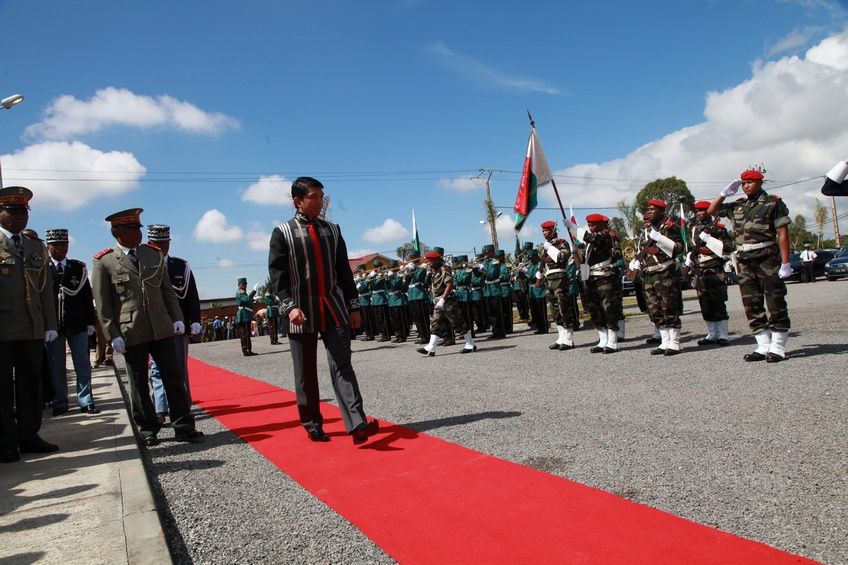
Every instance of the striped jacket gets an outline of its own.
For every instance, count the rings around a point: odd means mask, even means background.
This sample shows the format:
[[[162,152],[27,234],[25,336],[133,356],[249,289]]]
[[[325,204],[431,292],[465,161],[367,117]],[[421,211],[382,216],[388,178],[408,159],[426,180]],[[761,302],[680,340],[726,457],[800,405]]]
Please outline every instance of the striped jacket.
[[[338,225],[319,219],[311,221],[303,214],[298,213],[293,219],[275,228],[271,236],[269,256],[269,273],[272,291],[280,298],[282,315],[287,316],[293,309],[300,308],[306,316],[306,322],[298,327],[289,323],[289,331],[296,334],[317,332],[321,330],[324,317],[330,315],[337,326],[350,326],[349,311],[359,310],[358,294],[349,264],[346,246]],[[313,229],[319,241],[314,241],[310,233]]]

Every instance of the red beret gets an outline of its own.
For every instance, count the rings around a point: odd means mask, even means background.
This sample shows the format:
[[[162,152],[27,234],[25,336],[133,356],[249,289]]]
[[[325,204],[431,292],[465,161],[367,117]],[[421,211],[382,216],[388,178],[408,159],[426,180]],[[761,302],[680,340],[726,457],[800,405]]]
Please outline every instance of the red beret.
[[[650,206],[652,206],[665,209],[667,207],[667,203],[663,200],[659,199],[651,199],[646,203]]]
[[[708,210],[711,204],[709,201],[703,200],[704,201],[699,201],[694,204],[694,208],[697,210]]]
[[[609,222],[610,218],[604,215],[602,215],[602,221],[605,222]]]
[[[436,251],[431,251],[426,254],[425,258],[428,259],[440,259],[442,258],[442,254]]]
[[[556,227],[556,222],[552,220],[547,220],[549,221],[546,221],[541,224],[541,228],[546,230],[551,229]]]
[[[740,180],[758,180],[763,181],[764,177],[761,171],[750,169],[749,170],[743,171],[740,176]]]
[[[606,221],[604,216],[600,214],[596,213],[586,215],[586,219],[587,223],[600,223]]]

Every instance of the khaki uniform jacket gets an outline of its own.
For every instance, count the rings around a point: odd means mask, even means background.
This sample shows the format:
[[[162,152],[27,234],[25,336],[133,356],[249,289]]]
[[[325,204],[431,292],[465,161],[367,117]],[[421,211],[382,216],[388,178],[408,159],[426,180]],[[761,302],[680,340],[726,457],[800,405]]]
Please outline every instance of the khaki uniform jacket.
[[[13,241],[0,231],[0,341],[31,340],[43,340],[47,330],[57,330],[57,323],[49,258],[45,246],[40,242],[22,235],[23,256],[17,249]]]
[[[127,255],[117,246],[100,252],[94,256],[92,278],[94,297],[99,318],[105,335],[111,340],[122,336],[127,347],[174,336],[173,323],[184,320],[179,301],[171,285],[170,278],[162,254],[154,248],[144,244],[135,249],[139,264],[138,270]]]

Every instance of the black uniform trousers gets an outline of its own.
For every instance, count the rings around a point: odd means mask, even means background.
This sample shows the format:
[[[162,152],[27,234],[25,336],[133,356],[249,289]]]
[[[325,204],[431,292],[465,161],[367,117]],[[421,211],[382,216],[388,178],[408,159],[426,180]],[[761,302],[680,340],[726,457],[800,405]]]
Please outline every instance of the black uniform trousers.
[[[190,412],[184,381],[177,357],[175,337],[151,341],[127,347],[124,355],[130,386],[131,415],[142,437],[148,437],[157,434],[161,427],[158,422],[156,412],[150,396],[148,358],[152,357],[158,367],[165,391],[170,417],[173,427],[177,432],[195,430],[194,419]]]
[[[496,296],[492,297],[485,297],[485,303],[491,328],[491,333],[493,337],[501,337],[505,336],[504,319],[500,296]]]
[[[279,316],[276,317],[268,317],[268,321],[270,341],[271,344],[278,344],[279,326]]]
[[[529,302],[531,325],[535,327],[536,332],[541,333],[548,333],[549,325],[547,317],[547,298],[538,298],[530,297]]]
[[[41,426],[42,412],[41,373],[44,356],[44,340],[10,340],[0,342],[0,448],[6,451],[14,451],[22,444],[34,441]]]
[[[418,300],[413,300],[409,302],[412,317],[418,336],[418,343],[428,343],[430,338],[429,307],[429,303],[425,298]]]
[[[332,384],[345,427],[348,433],[366,422],[362,398],[351,362],[351,333],[349,328],[336,326],[329,313],[325,321],[325,330],[319,333],[326,350]],[[295,387],[299,417],[303,426],[309,431],[321,428],[323,421],[320,406],[317,366],[317,344],[319,332],[289,333],[289,340],[294,369]]]
[[[252,352],[251,331],[251,321],[243,322],[237,324],[237,330],[240,338],[241,348],[243,353],[247,353]]]

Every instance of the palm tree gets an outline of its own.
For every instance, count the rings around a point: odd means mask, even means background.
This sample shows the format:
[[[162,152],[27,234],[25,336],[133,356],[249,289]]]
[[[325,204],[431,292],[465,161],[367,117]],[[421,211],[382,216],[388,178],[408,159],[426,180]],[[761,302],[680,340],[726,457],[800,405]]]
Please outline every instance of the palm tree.
[[[827,209],[821,204],[817,197],[814,212],[814,217],[818,227],[818,243],[817,248],[820,248],[822,243],[824,225],[827,219]]]
[[[617,203],[618,211],[624,219],[626,225],[629,231],[631,238],[637,238],[642,228],[643,223],[638,211],[636,202],[635,201],[631,204],[627,204],[626,200],[622,200]]]

